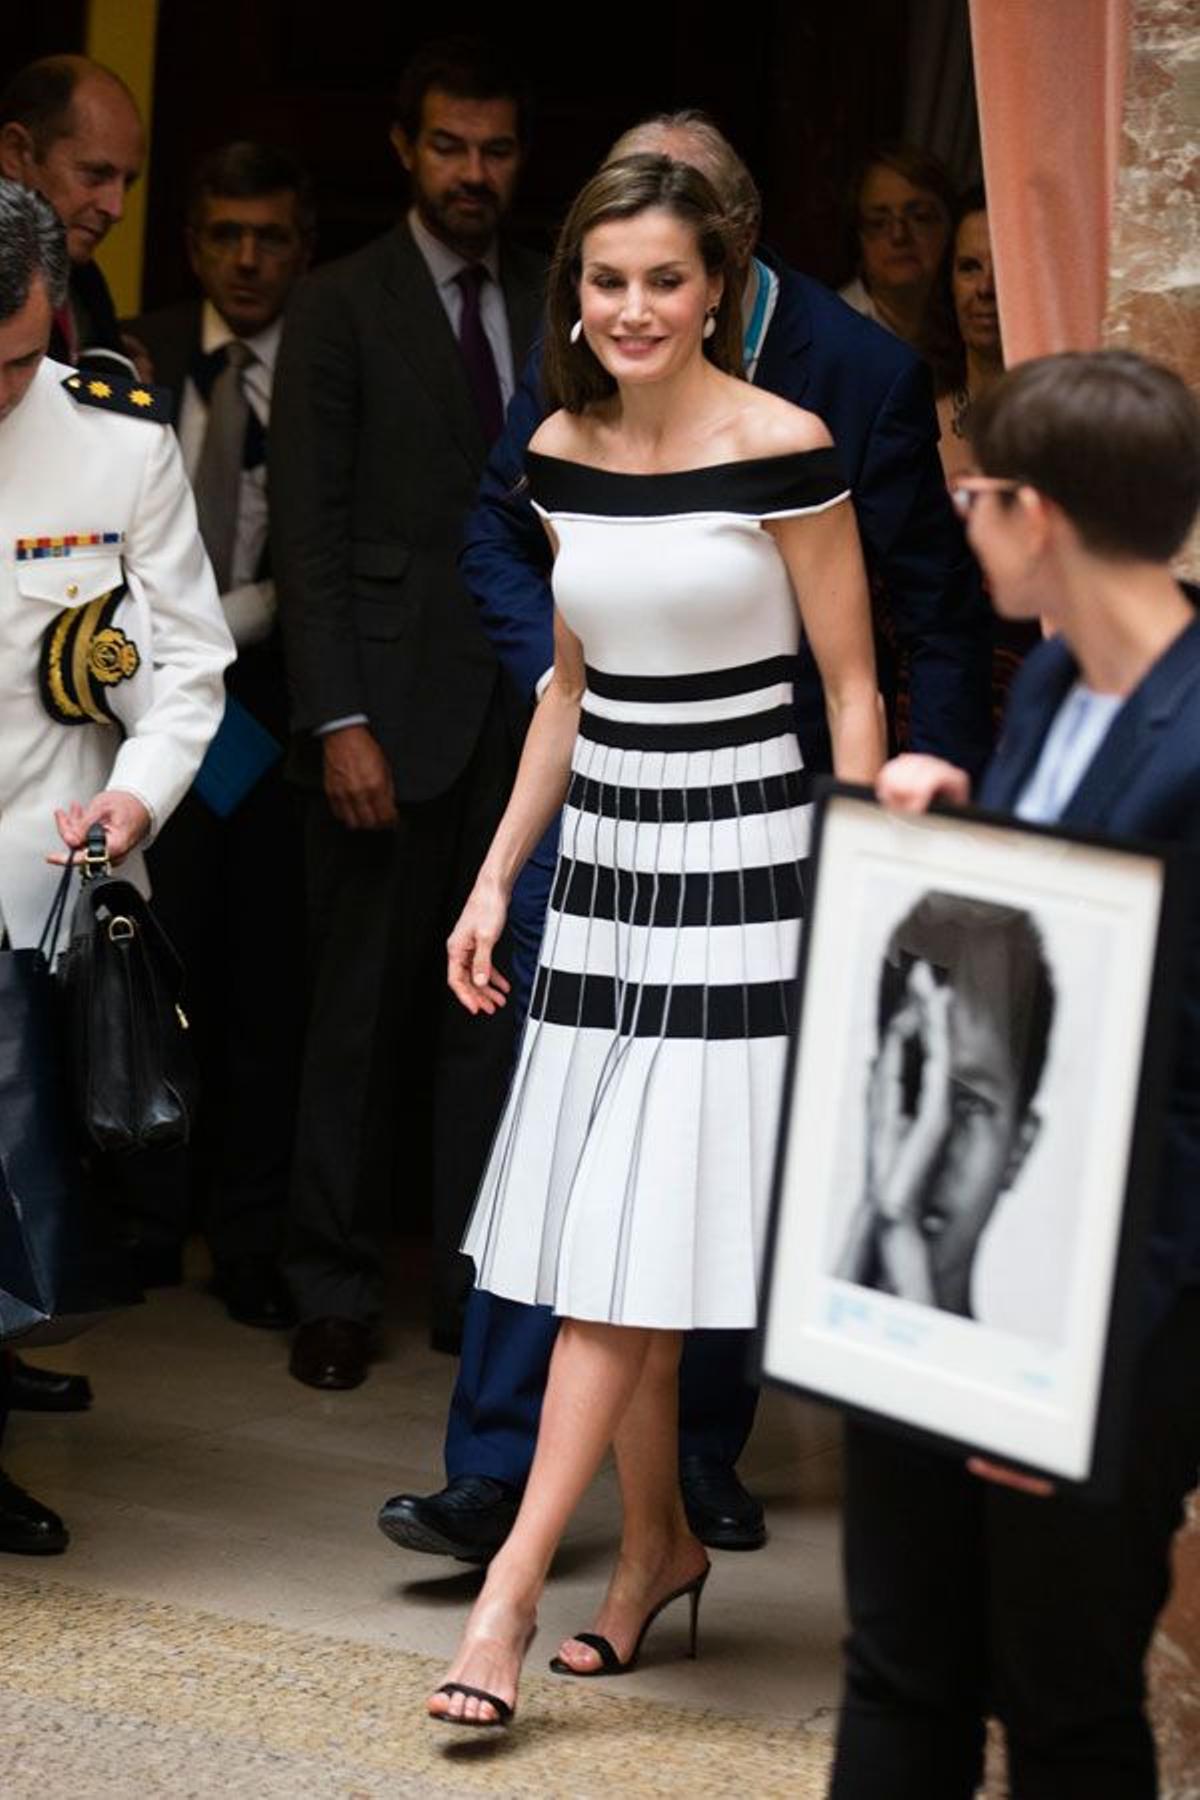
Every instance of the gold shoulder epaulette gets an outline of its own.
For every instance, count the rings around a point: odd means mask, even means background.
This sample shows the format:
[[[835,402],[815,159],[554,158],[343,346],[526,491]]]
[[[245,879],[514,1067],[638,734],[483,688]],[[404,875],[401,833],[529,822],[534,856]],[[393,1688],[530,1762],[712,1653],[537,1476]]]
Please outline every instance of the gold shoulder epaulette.
[[[153,386],[106,373],[102,375],[81,370],[67,377],[62,384],[77,402],[126,416],[136,417],[169,424],[171,416],[171,390],[162,386]]]

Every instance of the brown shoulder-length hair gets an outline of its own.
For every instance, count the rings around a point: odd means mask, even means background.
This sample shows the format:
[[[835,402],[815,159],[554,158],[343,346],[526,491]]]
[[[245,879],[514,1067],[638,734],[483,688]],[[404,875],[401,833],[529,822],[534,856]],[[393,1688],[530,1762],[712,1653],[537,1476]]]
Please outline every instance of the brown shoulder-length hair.
[[[605,222],[634,217],[652,208],[664,211],[692,227],[707,274],[725,277],[712,336],[703,342],[704,352],[722,371],[742,375],[741,297],[732,234],[712,186],[696,168],[661,155],[639,154],[605,165],[582,189],[571,207],[559,237],[550,268],[546,309],[543,380],[548,406],[576,413],[616,392],[616,384],[582,336],[573,345],[569,335],[578,316],[583,241],[588,233]]]

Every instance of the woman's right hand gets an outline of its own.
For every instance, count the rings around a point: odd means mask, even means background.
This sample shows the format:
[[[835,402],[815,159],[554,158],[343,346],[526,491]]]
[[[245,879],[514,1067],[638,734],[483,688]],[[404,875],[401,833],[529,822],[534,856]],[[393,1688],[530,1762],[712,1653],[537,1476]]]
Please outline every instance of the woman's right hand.
[[[500,889],[481,877],[477,882],[447,943],[448,966],[447,973],[448,984],[455,996],[469,1013],[491,1015],[505,1005],[511,984],[493,964],[492,954],[506,923],[507,903]]]
[[[938,799],[959,806],[968,805],[970,798],[970,779],[966,772],[944,759],[921,753],[906,753],[891,759],[882,767],[876,782],[876,796],[887,807],[898,812],[923,813]]]

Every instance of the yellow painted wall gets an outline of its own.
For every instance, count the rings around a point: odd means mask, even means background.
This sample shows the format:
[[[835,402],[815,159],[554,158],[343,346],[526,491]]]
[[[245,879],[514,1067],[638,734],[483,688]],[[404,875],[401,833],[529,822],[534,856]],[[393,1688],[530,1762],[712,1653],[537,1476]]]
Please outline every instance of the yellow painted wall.
[[[155,46],[158,9],[157,0],[88,0],[86,54],[116,71],[132,90],[145,123],[148,143],[152,142],[152,116]],[[100,247],[96,257],[109,283],[119,317],[133,315],[140,311],[145,235],[146,200],[149,174],[149,155],[141,178],[127,198],[125,214]]]

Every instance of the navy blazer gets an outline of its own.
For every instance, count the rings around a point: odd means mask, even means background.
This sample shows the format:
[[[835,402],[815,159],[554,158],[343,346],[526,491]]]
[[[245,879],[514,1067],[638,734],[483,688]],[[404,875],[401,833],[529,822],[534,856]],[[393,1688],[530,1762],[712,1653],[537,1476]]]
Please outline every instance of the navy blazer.
[[[853,497],[868,570],[882,584],[897,645],[908,655],[910,678],[909,746],[945,756],[977,775],[990,749],[990,617],[974,562],[947,496],[937,445],[938,429],[928,370],[907,345],[849,307],[818,282],[788,269],[760,250],[781,281],[778,299],[763,345],[755,383],[820,415],[834,438]],[[497,654],[527,696],[553,661],[552,608],[547,582],[550,558],[546,537],[524,493],[524,451],[547,410],[540,387],[540,345],[534,348],[508,412],[505,431],[489,457],[475,510],[469,517],[460,566]],[[797,719],[807,762],[818,767],[830,766],[821,689],[811,654],[805,649],[797,689]],[[895,687],[889,646],[879,643],[880,683],[886,694]]]
[[[1190,927],[1170,1082],[1162,1166],[1151,1231],[1146,1316],[1153,1321],[1182,1286],[1200,1283],[1200,908],[1196,903],[1200,865],[1200,620],[1196,620],[1175,640],[1121,707],[1062,816],[1060,823],[1103,836],[1174,846],[1180,851],[1180,876],[1191,883]],[[1076,661],[1060,638],[1039,645],[1027,659],[1014,683],[1000,741],[978,792],[981,806],[1010,812],[1035,767],[1050,724],[1078,674]]]

